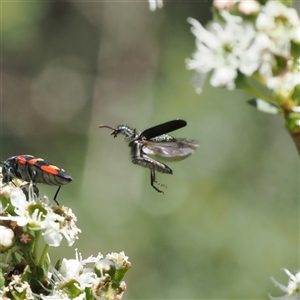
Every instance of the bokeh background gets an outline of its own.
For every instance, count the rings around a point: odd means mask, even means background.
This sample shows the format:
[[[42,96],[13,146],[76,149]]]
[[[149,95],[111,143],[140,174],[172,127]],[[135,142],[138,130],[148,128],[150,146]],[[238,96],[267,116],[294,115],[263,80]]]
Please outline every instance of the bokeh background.
[[[204,1],[178,2],[164,2],[164,8],[151,13],[147,2],[110,1],[104,2],[18,2],[2,1],[1,160],[20,154],[33,154],[64,168],[75,180],[61,189],[58,199],[61,204],[71,207],[78,218],[78,227],[82,229],[80,239],[70,248],[64,243],[62,247],[50,249],[53,262],[62,257],[73,258],[77,247],[85,258],[92,254],[125,251],[132,263],[132,268],[126,275],[127,290],[124,299],[268,299],[268,292],[276,296],[284,294],[270,281],[270,276],[287,285],[287,277],[280,268],[285,267],[293,271],[299,270],[299,161],[293,142],[284,128],[282,117],[260,113],[246,104],[251,95],[238,91],[231,92],[221,89],[212,89],[207,83],[201,95],[196,94],[192,85],[194,73],[185,69],[185,59],[190,57],[195,48],[195,41],[186,18],[193,17],[204,23],[211,19],[210,2]],[[99,123],[113,126],[125,124],[141,130],[180,117],[188,122],[188,126],[173,133],[174,137],[186,137],[198,140],[200,145],[195,155],[183,161],[168,164],[174,170],[174,175],[158,174],[157,179],[168,186],[163,196],[151,188],[149,170],[133,165],[130,160],[129,149],[122,136],[113,140],[108,129],[98,129]],[[40,185],[40,193],[53,197],[56,188]]]

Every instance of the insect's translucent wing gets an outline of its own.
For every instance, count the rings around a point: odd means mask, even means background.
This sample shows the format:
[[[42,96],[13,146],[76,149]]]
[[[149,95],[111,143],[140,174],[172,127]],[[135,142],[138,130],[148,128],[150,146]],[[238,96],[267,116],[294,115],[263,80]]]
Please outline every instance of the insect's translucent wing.
[[[143,141],[143,151],[145,154],[154,155],[166,158],[176,158],[183,159],[193,154],[194,154],[195,150],[199,147],[198,143],[194,140],[188,139],[176,139],[175,141],[163,142],[158,142],[160,143],[149,141]]]
[[[176,120],[174,120],[163,123],[145,130],[140,134],[140,136],[148,140],[149,139],[165,134],[183,127],[187,125],[186,121],[178,119]]]

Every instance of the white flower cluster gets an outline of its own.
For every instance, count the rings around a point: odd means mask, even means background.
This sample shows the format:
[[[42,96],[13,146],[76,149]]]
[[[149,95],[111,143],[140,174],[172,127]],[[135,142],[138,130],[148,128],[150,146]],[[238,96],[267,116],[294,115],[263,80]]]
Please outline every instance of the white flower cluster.
[[[287,269],[283,269],[285,272],[289,277],[289,281],[287,286],[277,282],[274,278],[271,278],[272,280],[275,284],[277,286],[283,291],[287,294],[286,295],[279,297],[273,297],[269,295],[270,299],[275,300],[293,300],[300,299],[300,272],[299,272],[294,275],[288,270]]]
[[[1,298],[0,299],[6,300],[10,300],[10,298],[2,295],[9,294],[17,294],[13,292],[17,292],[19,294],[24,295],[24,299],[29,300],[33,300],[35,299],[34,295],[31,290],[30,285],[29,286],[28,282],[23,282],[22,280],[22,276],[20,275],[12,275],[12,279],[9,284],[8,286],[1,290],[0,288],[0,294]]]
[[[74,299],[78,300],[89,299],[99,299],[116,300],[121,299],[126,288],[126,283],[122,280],[131,265],[124,253],[111,253],[104,257],[99,253],[96,257],[91,256],[84,260],[76,249],[76,259],[63,259],[61,264],[57,263],[55,268],[52,266],[48,252],[49,246],[58,247],[65,236],[69,246],[73,245],[81,230],[76,227],[77,219],[70,208],[50,205],[48,198],[40,199],[34,192],[34,187],[31,183],[24,186],[24,182],[16,180],[14,181],[19,187],[9,184],[4,184],[0,181],[0,299],[28,299]],[[40,237],[44,239],[45,245],[40,257],[38,257]],[[2,175],[0,167],[0,180]]]
[[[195,70],[199,78],[197,84],[200,92],[207,73],[211,72],[210,84],[215,87],[225,87],[231,90],[236,87],[238,75],[253,76],[258,82],[276,93],[282,93],[281,98],[287,95],[299,82],[299,69],[300,21],[295,9],[286,7],[283,3],[272,0],[261,6],[257,0],[241,1],[216,1],[215,0],[216,18],[206,29],[196,20],[191,18],[187,20],[192,24],[192,31],[196,38],[196,51],[191,59],[187,59],[187,68]],[[295,46],[296,52],[292,53]]]
[[[62,240],[63,236],[66,238],[69,246],[73,245],[76,239],[78,239],[78,234],[82,231],[77,228],[75,223],[77,219],[70,208],[64,207],[53,207],[47,204],[48,200],[43,202],[38,199],[34,193],[32,184],[29,187],[28,200],[20,187],[10,187],[11,191],[10,196],[10,204],[13,208],[14,215],[8,212],[2,211],[2,216],[0,216],[0,220],[7,220],[16,222],[18,226],[22,227],[26,226],[30,231],[40,231],[47,245],[54,247],[58,247]],[[1,189],[1,193],[6,191]]]
[[[59,269],[57,270],[51,266],[51,269],[46,276],[47,280],[51,283],[52,289],[47,288],[47,295],[34,293],[27,281],[23,281],[24,274],[18,275],[12,275],[12,279],[7,287],[0,289],[0,295],[1,299],[9,299],[6,295],[14,294],[12,295],[21,294],[20,298],[13,299],[24,299],[28,300],[33,299],[54,300],[61,299],[73,299],[77,300],[92,299],[98,299],[117,300],[122,299],[123,294],[126,289],[126,283],[120,280],[116,281],[114,276],[117,272],[122,273],[121,280],[126,272],[132,266],[124,252],[118,253],[112,253],[104,257],[100,252],[96,257],[91,256],[86,259],[82,259],[76,248],[76,259],[63,259],[62,263]],[[118,262],[121,262],[121,266],[111,257],[118,257]],[[99,265],[103,266],[99,271]]]
[[[41,299],[47,300],[52,299],[69,299],[70,291],[71,291],[77,295],[74,299],[78,300],[91,299],[122,299],[123,294],[126,289],[126,285],[124,281],[114,281],[114,274],[119,271],[125,273],[131,266],[127,256],[125,256],[124,252],[110,254],[105,257],[100,253],[95,257],[91,256],[86,259],[82,259],[76,248],[76,259],[63,259],[62,263],[59,270],[53,269],[48,275],[49,278],[53,278],[54,284],[54,288],[49,295],[45,296],[41,295]],[[122,261],[122,266],[118,265],[117,261],[111,257],[113,256],[118,257],[118,261]],[[86,292],[87,290],[91,291],[91,298],[88,298]],[[109,265],[108,269],[104,267],[99,270],[99,263],[103,266]],[[110,261],[110,264],[100,263]]]

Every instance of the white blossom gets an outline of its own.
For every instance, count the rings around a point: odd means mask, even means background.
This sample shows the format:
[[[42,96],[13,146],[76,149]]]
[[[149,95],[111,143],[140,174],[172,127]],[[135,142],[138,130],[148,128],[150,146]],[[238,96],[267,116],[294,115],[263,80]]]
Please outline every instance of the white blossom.
[[[11,203],[15,208],[15,212],[17,215],[17,217],[12,217],[13,220],[15,218],[19,226],[23,226],[27,225],[31,230],[41,230],[43,236],[45,241],[48,245],[56,247],[59,246],[62,239],[59,226],[59,222],[64,220],[62,217],[54,213],[52,209],[48,206],[41,203],[36,203],[33,197],[31,197],[27,200],[25,195],[20,188],[16,188],[11,195]],[[30,186],[29,190],[32,188]]]
[[[128,260],[129,257],[125,255],[124,251],[123,251],[119,253],[114,252],[107,254],[105,258],[108,259],[112,260],[115,264],[117,269],[119,269],[129,264],[130,266],[130,262]]]
[[[288,68],[288,63],[292,60],[291,45],[300,45],[300,21],[295,9],[289,8],[277,1],[269,1],[264,5],[260,5],[257,0],[241,1],[230,0],[222,1],[215,0],[214,5],[222,19],[216,18],[205,28],[197,21],[191,18],[187,21],[192,24],[191,32],[196,36],[196,50],[191,59],[186,60],[187,68],[195,70],[197,75],[196,82],[196,91],[200,91],[206,76],[211,73],[210,84],[215,87],[225,87],[232,90],[235,86],[238,72],[250,77],[257,72],[261,77],[254,77],[261,84],[277,94],[279,92],[286,97],[299,81],[299,72]],[[231,14],[229,10],[236,2],[240,16]],[[242,15],[253,15],[252,19],[245,19]]]
[[[57,208],[53,211],[63,217],[59,223],[59,233],[65,237],[67,241],[69,246],[72,246],[76,239],[78,239],[78,234],[82,231],[76,226],[77,218],[75,215],[72,211],[72,209],[64,206]]]
[[[244,15],[250,15],[258,13],[259,9],[260,9],[260,5],[258,1],[254,0],[246,0],[248,1],[243,1],[239,2],[238,7],[238,11]]]
[[[271,278],[275,285],[281,289],[282,291],[286,293],[286,295],[279,297],[273,297],[269,295],[270,299],[275,300],[295,300],[300,298],[300,272],[299,272],[294,275],[288,270],[287,269],[283,269],[285,272],[289,277],[289,281],[287,286],[277,282],[274,278]]]
[[[212,86],[217,87],[225,86],[229,89],[235,89],[235,80],[237,76],[241,57],[247,49],[254,38],[255,32],[253,25],[250,23],[243,23],[241,17],[231,15],[226,11],[221,11],[220,13],[225,20],[225,23],[213,22],[206,29],[196,20],[191,18],[188,20],[193,26],[191,30],[196,37],[196,45],[197,49],[192,58],[187,60],[187,69],[193,69],[197,72],[207,74],[208,72],[212,72],[210,82]]]
[[[253,42],[241,57],[241,60],[239,68],[242,73],[250,77],[254,72],[258,71],[261,75],[267,78],[271,77],[273,73],[272,68],[274,57],[273,53],[270,51],[272,43],[268,36],[263,33],[258,33],[255,38]]]
[[[86,289],[92,289],[95,299],[121,299],[122,295],[126,288],[125,282],[119,282],[119,288],[112,287],[110,275],[106,275],[98,277],[94,270],[98,262],[103,259],[103,255],[99,252],[97,256],[91,256],[86,259],[83,259],[81,254],[76,250],[76,254],[75,259],[63,259],[59,270],[57,270],[52,267],[48,275],[54,282],[54,288],[49,295],[41,297],[46,300],[55,299],[67,299],[64,291],[68,287],[72,289],[73,284],[78,290],[79,296],[73,299],[79,300],[84,299]],[[119,262],[122,266],[124,261],[129,265],[128,258],[124,252],[119,253],[113,253],[106,255],[116,263]]]
[[[12,229],[9,228],[2,225],[0,225],[0,250],[6,249],[12,246],[14,242],[15,238],[15,235]]]
[[[98,276],[93,272],[93,268],[87,268],[86,265],[89,264],[93,264],[93,265],[103,258],[103,255],[99,252],[97,256],[91,256],[86,259],[82,259],[82,255],[75,248],[76,255],[75,259],[63,259],[61,266],[59,270],[59,274],[56,274],[61,284],[74,280],[79,282],[82,290],[86,287],[90,287],[93,280]]]
[[[90,287],[91,285],[91,280],[97,276],[91,271],[93,270],[85,268],[84,268],[83,264],[79,261],[75,259],[68,259],[68,260],[64,258],[62,262],[61,266],[59,270],[61,277],[61,282],[63,283],[74,280],[78,282],[79,284],[80,289],[83,291],[85,287]]]
[[[241,72],[248,76],[252,75],[256,70],[261,74],[266,81],[271,77],[273,77],[273,68],[276,64],[276,55],[283,57],[287,60],[289,60],[291,55],[290,53],[291,41],[298,39],[300,25],[299,18],[295,10],[291,8],[288,8],[281,3],[273,1],[269,1],[262,9],[261,13],[257,16],[256,25],[257,33],[253,42],[241,58],[241,64],[240,68]],[[272,88],[270,83],[268,88]]]
[[[256,22],[256,27],[258,32],[264,33],[273,41],[271,50],[276,54],[286,57],[289,57],[290,53],[290,40],[298,40],[298,35],[300,23],[299,18],[295,9],[286,7],[285,5],[279,2],[273,1],[268,1],[265,6],[262,7],[262,11],[258,16]]]
[[[85,288],[89,288],[92,287],[92,283],[97,277],[92,268],[84,268],[85,260],[82,260],[81,255],[78,255],[76,248],[76,259],[63,259],[59,270],[57,270],[52,267],[48,275],[49,278],[53,278],[54,282],[54,288],[48,296],[43,296],[42,299],[59,299],[68,299],[66,294],[64,292],[66,286],[74,284],[80,293],[76,299],[78,300],[85,299]]]
[[[149,8],[151,11],[155,11],[158,8],[162,8],[163,6],[163,0],[148,0],[149,4]]]
[[[29,187],[28,200],[20,188],[14,187],[11,193],[11,203],[14,207],[14,211],[16,215],[12,216],[8,215],[0,216],[0,219],[7,220],[16,221],[19,226],[27,226],[32,230],[40,230],[45,241],[49,246],[58,247],[64,235],[70,247],[78,237],[78,233],[82,231],[76,227],[75,222],[77,220],[71,209],[64,207],[59,211],[55,208],[53,208],[45,203],[37,201],[36,196],[33,192],[33,187],[31,184]]]
[[[291,70],[288,69],[283,72],[277,76],[275,76],[268,78],[266,83],[268,88],[271,90],[275,91],[276,94],[280,95],[281,98],[287,98],[297,85],[300,84],[300,74],[299,69],[300,68],[296,67]],[[300,59],[297,60],[297,65],[300,66]],[[292,61],[290,61],[291,65]]]
[[[12,275],[12,279],[8,285],[9,286],[3,287],[5,288],[0,289],[0,296],[4,295],[8,294],[6,293],[11,293],[16,294],[16,292],[23,295],[23,297],[19,299],[33,300],[35,299],[30,287],[29,283],[27,281],[23,281],[22,279],[22,275]],[[5,298],[2,299],[6,299],[10,299],[5,296],[4,296]],[[2,298],[3,297],[0,297],[1,300]]]
[[[224,9],[228,9],[235,5],[238,1],[239,0],[214,0],[213,3],[214,8],[216,8],[218,10]]]

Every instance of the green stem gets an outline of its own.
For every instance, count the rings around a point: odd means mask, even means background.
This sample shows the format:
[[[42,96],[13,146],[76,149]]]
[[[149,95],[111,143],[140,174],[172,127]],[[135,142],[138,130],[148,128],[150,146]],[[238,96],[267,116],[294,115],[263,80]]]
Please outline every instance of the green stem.
[[[236,81],[237,88],[246,90],[248,92],[254,96],[258,98],[260,98],[270,102],[273,102],[274,104],[274,97],[268,95],[253,87],[249,82],[246,77],[240,74],[239,75]]]
[[[36,263],[36,261],[38,252],[38,248],[41,234],[42,233],[38,230],[35,231],[35,236],[33,248],[32,256]]]
[[[236,80],[236,84],[237,88],[243,89],[247,91],[256,97],[263,99],[270,102],[276,102],[275,98],[264,93],[252,86],[244,75],[240,74],[239,74],[237,79]],[[299,131],[293,132],[289,126],[286,126],[290,133],[299,154],[300,156],[300,135]],[[277,101],[277,102],[284,111],[285,117],[287,120],[287,114],[291,112],[292,108],[296,105],[294,101],[286,101],[283,106],[282,103],[278,103],[280,101]],[[260,81],[258,77],[253,74],[252,79],[257,81],[259,83]],[[293,125],[294,125],[293,120],[289,122]]]
[[[48,254],[49,245],[47,244],[46,244],[42,252],[39,262],[39,266],[42,266]]]

